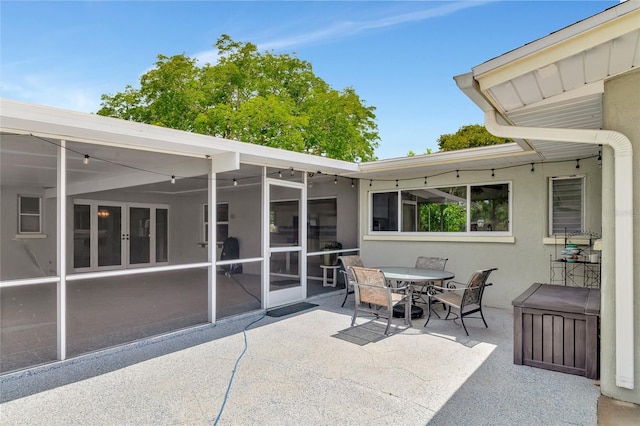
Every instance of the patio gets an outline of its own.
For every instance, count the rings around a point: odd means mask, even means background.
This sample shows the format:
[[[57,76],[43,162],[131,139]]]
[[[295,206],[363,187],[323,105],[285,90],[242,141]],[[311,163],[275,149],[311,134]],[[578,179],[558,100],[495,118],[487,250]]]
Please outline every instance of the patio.
[[[353,298],[341,309],[343,294],[339,292],[310,299],[319,307],[281,318],[265,317],[247,330],[248,349],[239,363],[219,424],[400,424],[404,425],[445,424],[569,424],[596,425],[600,391],[598,382],[586,378],[513,364],[512,311],[488,308],[484,311],[490,328],[485,329],[479,321],[468,320],[469,338],[461,327],[449,321],[431,321],[425,329],[423,319],[414,321],[414,328],[405,329],[400,319],[395,319],[390,337],[383,336],[384,324],[359,317],[356,327],[349,327]],[[243,328],[262,315],[253,313],[91,354],[49,365],[0,377],[1,420],[6,424],[155,424],[212,424],[222,406],[234,365],[244,347]]]

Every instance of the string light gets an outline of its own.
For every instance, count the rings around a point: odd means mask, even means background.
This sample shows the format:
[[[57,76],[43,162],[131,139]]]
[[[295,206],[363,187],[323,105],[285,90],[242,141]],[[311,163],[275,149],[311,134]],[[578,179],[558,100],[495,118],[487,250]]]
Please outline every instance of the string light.
[[[491,176],[494,177],[495,177],[494,169],[491,169],[491,173],[492,171]]]
[[[32,134],[27,135],[36,138],[58,147],[77,154],[82,158],[83,163],[87,164],[91,159],[143,172],[165,176],[170,176],[164,173],[135,166],[96,157],[91,157],[88,155],[67,147],[62,147],[57,143],[37,136]],[[491,170],[493,175],[496,170],[500,170],[525,166],[523,164],[509,166],[490,169],[473,169],[465,170],[456,169],[456,178],[460,178],[460,171],[471,171],[475,172]],[[576,159],[576,169],[580,169],[580,160],[591,159],[597,159],[598,166],[601,167],[602,157],[602,145],[599,145],[598,155],[591,156],[580,159]],[[387,182],[395,181],[397,187],[399,187],[399,180],[406,180],[410,181],[417,178],[410,178],[406,179],[379,179]],[[545,163],[553,164],[558,163],[566,163],[574,160],[557,160],[555,161],[546,161]],[[193,176],[180,179],[208,180],[211,178]],[[429,176],[434,177],[448,174],[453,172],[453,169]],[[308,172],[309,178],[313,178],[315,174],[322,175],[322,171]],[[535,172],[535,163],[530,163],[531,167],[531,172]],[[176,176],[171,174],[171,183],[175,183]],[[291,176],[294,176],[295,170],[291,166],[290,171]],[[373,187],[373,179],[370,178],[369,187]],[[428,176],[424,176],[424,183],[427,184],[428,180]],[[233,179],[234,186],[237,186],[237,180]],[[334,175],[334,182],[336,182],[338,174]],[[282,175],[282,171],[278,171],[278,176]],[[309,180],[309,188],[313,185]],[[212,158],[207,153],[206,158]]]
[[[338,175],[334,175],[334,184],[337,184],[338,183],[337,176]]]
[[[351,180],[351,187],[354,188],[355,184],[355,182],[353,178]]]
[[[280,170],[278,173],[278,177],[281,178],[282,178],[282,173]]]

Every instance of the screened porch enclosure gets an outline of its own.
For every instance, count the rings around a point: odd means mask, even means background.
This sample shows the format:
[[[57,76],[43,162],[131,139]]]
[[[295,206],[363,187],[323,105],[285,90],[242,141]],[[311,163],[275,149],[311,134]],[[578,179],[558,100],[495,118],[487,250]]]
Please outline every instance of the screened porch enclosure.
[[[318,182],[308,190],[307,218],[291,215],[286,226],[272,236],[286,239],[306,227],[306,245],[299,239],[300,251],[265,256],[263,240],[264,181],[268,178],[297,183],[307,190],[305,173],[242,163],[237,170],[212,173],[209,159],[86,143],[55,140],[26,135],[1,134],[0,143],[0,200],[2,204],[0,266],[0,373],[18,370],[253,311],[266,308],[267,292],[285,290],[293,283],[304,288],[304,298],[341,289],[322,286],[322,250],[327,243],[343,240],[345,248],[357,248],[357,192],[346,183]],[[303,198],[284,193],[275,195],[272,211],[285,218],[282,207],[296,202],[300,209]],[[240,243],[236,260],[221,259],[224,242],[231,236]],[[341,208],[347,228],[341,229],[337,215]],[[241,265],[241,271],[229,273],[229,262]],[[217,207],[209,213],[211,200]],[[57,248],[61,246],[67,247],[63,254]],[[58,202],[61,193],[65,203]]]

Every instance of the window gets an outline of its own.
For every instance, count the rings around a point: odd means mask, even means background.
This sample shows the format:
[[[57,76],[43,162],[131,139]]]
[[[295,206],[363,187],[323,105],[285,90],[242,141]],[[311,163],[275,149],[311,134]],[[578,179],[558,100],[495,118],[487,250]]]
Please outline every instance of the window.
[[[489,184],[468,185],[432,188],[419,188],[388,192],[372,193],[371,204],[371,223],[370,230],[374,232],[382,231],[434,233],[449,233],[510,231],[510,183],[493,183]]]
[[[32,196],[19,196],[18,208],[19,212],[18,217],[18,234],[37,234],[41,233],[41,198]]]
[[[549,191],[550,195],[549,229],[550,235],[562,234],[579,233],[584,232],[584,176],[579,177],[571,177],[551,178]]]
[[[372,194],[372,211],[373,215],[372,228],[373,231],[398,231],[398,192],[376,193]]]
[[[216,230],[218,243],[222,243],[227,239],[229,234],[228,229],[229,220],[228,207],[228,203],[218,203],[216,207],[217,220],[216,225],[217,225]],[[203,224],[204,222],[203,231],[204,235],[203,240],[204,242],[208,242],[208,234],[209,230],[208,217],[208,204],[203,204]]]

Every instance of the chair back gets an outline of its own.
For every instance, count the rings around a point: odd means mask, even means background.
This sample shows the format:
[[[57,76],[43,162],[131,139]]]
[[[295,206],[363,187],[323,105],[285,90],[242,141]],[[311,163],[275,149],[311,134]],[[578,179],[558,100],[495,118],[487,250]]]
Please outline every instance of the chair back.
[[[421,269],[444,270],[448,259],[444,258],[433,257],[419,256],[416,261],[415,268]]]
[[[337,258],[340,264],[341,268],[340,268],[343,272],[349,283],[355,282],[355,276],[354,278],[353,273],[350,268],[350,267],[354,266],[359,267],[364,267],[363,261],[359,255],[351,255],[347,256],[340,256]]]
[[[380,306],[388,306],[390,302],[390,289],[386,285],[386,279],[383,272],[378,269],[353,266],[350,268],[355,278],[354,286],[356,298],[356,303],[368,303]]]
[[[473,273],[468,282],[462,297],[462,305],[465,306],[475,304],[480,305],[481,303],[484,290],[487,280],[492,271],[497,270],[496,268],[479,270]]]

